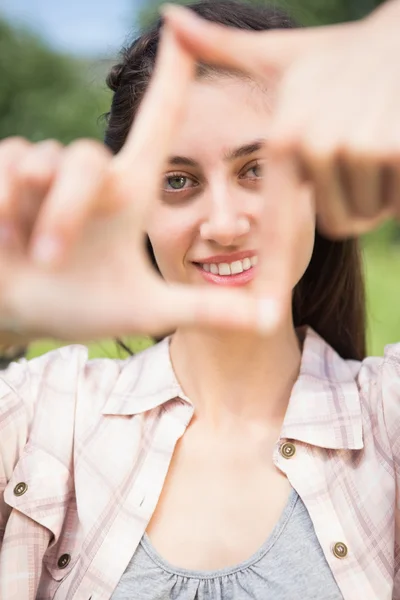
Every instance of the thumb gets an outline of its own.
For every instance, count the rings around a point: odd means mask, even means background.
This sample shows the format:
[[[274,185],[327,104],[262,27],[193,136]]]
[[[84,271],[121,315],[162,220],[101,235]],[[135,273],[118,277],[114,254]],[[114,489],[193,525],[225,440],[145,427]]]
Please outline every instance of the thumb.
[[[166,23],[172,27],[180,43],[197,58],[208,64],[216,64],[238,69],[257,76],[272,75],[278,75],[287,68],[303,53],[310,51],[337,30],[338,25],[309,28],[273,29],[266,31],[251,31],[225,26],[208,21],[195,14],[193,10],[180,6],[168,4],[162,6],[161,11]]]

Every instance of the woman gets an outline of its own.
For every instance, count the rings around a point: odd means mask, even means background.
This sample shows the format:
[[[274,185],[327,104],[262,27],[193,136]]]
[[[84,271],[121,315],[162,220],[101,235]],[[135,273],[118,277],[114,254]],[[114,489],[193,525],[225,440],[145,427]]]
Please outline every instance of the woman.
[[[304,186],[296,198],[292,233],[296,244],[290,271],[293,306],[286,305],[280,324],[267,335],[227,330],[230,314],[213,328],[187,327],[187,316],[173,333],[152,348],[126,361],[88,360],[84,347],[70,346],[29,362],[13,363],[1,379],[2,433],[0,444],[4,498],[1,513],[5,530],[0,559],[1,598],[142,599],[269,598],[384,599],[400,593],[397,582],[398,542],[395,532],[399,409],[399,347],[389,347],[385,359],[365,359],[363,296],[357,241],[332,242],[315,232],[316,213],[312,189]],[[166,284],[194,288],[241,287],[242,297],[251,296],[262,274],[258,261],[275,253],[276,223],[263,221],[277,212],[263,192],[262,180],[269,175],[266,151],[273,86],[264,86],[237,72],[201,66],[187,93],[187,103],[170,141],[161,190],[146,215],[147,245]],[[127,257],[130,228],[110,204],[104,191],[102,217],[74,248],[74,258],[50,274],[24,273],[49,286],[49,297],[57,284],[70,291],[92,274],[93,256],[114,268],[115,286],[130,271],[141,248],[135,244]],[[159,35],[159,24],[125,52],[122,64],[113,70],[108,81],[115,93],[105,141],[115,154],[130,145],[131,168],[138,174],[129,128],[152,74]],[[201,2],[193,8],[206,19],[247,29],[287,28],[292,24],[282,12],[225,3]],[[96,289],[104,292],[93,312],[113,310],[100,266]],[[22,275],[2,313],[9,319],[27,284]],[[48,327],[70,328],[62,305],[47,316]],[[41,211],[25,223],[28,238],[40,228]],[[22,249],[8,230],[6,240],[12,258]],[[36,318],[34,326],[46,331],[46,315]],[[47,239],[46,256],[60,249]],[[57,212],[56,189],[47,210]],[[88,311],[83,321],[88,331],[94,319]],[[39,293],[30,296],[32,314],[37,306]],[[44,147],[57,163],[58,149]],[[88,186],[83,165],[79,185]],[[78,202],[68,189],[72,204]]]

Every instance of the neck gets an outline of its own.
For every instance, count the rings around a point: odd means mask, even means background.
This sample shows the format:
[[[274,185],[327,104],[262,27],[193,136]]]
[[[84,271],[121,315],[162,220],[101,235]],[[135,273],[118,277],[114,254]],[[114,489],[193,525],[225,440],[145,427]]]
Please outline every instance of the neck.
[[[250,334],[212,332],[203,330],[178,329],[173,336],[171,343],[171,357],[177,377],[183,390],[195,406],[195,416],[217,430],[236,422],[240,424],[262,421],[272,426],[281,426],[284,417],[293,385],[298,375],[301,358],[301,352],[299,340],[290,317],[272,337],[266,337]]]

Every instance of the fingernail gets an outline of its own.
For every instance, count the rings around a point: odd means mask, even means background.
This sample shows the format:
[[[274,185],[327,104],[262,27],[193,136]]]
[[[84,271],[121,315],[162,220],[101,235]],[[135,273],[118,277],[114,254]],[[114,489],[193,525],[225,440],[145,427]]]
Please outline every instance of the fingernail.
[[[263,298],[258,301],[257,322],[258,330],[262,333],[268,333],[275,328],[278,323],[280,316],[280,312],[278,304],[276,300],[269,298]]]
[[[41,235],[34,243],[31,252],[31,259],[37,264],[44,266],[51,266],[59,259],[62,253],[62,245],[59,239],[50,235]]]

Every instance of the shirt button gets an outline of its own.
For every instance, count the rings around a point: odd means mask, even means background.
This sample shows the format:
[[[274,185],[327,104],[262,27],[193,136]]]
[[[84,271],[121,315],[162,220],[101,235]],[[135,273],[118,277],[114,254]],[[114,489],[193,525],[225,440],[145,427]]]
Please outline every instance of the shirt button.
[[[280,450],[282,456],[287,459],[293,457],[296,451],[296,448],[294,444],[290,442],[286,442],[281,445]]]
[[[342,542],[336,542],[333,547],[333,553],[335,557],[341,559],[346,557],[348,553],[348,549],[346,545]]]
[[[71,555],[66,553],[67,554],[63,554],[58,560],[57,564],[60,569],[62,569],[66,568],[69,564],[71,560]]]
[[[26,483],[22,482],[20,482],[15,486],[13,491],[14,495],[19,496],[21,496],[27,492],[28,486]]]

